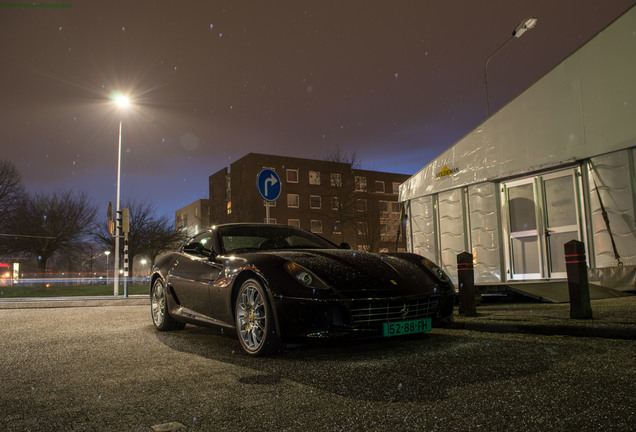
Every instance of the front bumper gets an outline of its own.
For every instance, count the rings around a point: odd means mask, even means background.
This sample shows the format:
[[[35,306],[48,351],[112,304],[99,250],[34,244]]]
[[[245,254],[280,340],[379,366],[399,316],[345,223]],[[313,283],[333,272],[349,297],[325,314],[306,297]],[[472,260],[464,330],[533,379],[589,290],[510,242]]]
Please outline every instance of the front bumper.
[[[399,298],[357,299],[342,299],[324,300],[279,296],[275,301],[275,306],[280,332],[283,339],[365,337],[381,336],[383,323],[426,318],[431,318],[434,325],[443,321],[452,320],[453,297],[440,294],[424,296]]]

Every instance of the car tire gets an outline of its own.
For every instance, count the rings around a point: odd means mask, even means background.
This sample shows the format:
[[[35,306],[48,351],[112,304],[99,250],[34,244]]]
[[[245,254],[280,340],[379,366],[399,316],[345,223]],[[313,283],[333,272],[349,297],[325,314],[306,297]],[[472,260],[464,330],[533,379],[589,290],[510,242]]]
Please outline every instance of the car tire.
[[[274,317],[266,291],[257,279],[248,279],[242,283],[236,294],[235,301],[234,314],[238,337],[242,347],[246,353],[255,356],[262,356],[271,354],[279,350],[281,344],[276,329]]]
[[[163,279],[157,278],[153,283],[150,295],[151,301],[151,314],[154,326],[158,331],[166,331],[179,330],[184,328],[186,324],[175,321],[168,311],[167,300],[167,293]]]

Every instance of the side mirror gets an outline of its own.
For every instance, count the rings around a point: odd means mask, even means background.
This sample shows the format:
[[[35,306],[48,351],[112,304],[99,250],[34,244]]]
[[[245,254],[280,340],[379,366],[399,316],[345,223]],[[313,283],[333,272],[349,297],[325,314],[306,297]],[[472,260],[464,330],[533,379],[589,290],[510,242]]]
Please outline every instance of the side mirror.
[[[345,249],[350,250],[351,248],[350,244],[346,243],[347,242],[342,242],[339,246],[340,249]]]
[[[211,250],[204,247],[201,243],[197,242],[193,242],[188,244],[183,247],[183,251],[186,253],[200,255],[210,258],[214,257],[214,252]]]

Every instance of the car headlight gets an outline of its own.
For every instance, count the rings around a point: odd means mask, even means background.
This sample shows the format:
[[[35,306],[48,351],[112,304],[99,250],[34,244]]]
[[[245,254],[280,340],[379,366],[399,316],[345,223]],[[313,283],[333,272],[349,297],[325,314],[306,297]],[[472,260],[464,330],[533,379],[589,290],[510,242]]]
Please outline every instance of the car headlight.
[[[450,279],[446,273],[438,266],[433,262],[425,258],[422,261],[423,265],[438,279],[443,282],[448,282]]]
[[[285,268],[290,275],[303,285],[309,288],[318,289],[329,289],[329,286],[317,276],[302,266],[296,263],[292,262],[288,262],[285,264]]]

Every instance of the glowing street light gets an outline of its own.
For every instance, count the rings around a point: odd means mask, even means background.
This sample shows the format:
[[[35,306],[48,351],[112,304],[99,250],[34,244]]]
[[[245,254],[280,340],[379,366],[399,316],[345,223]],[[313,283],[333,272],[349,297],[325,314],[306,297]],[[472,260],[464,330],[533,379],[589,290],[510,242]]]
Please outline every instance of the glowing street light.
[[[114,100],[116,104],[120,107],[127,107],[130,103],[129,98],[122,94],[118,94],[115,98]]]
[[[487,58],[485,62],[484,69],[485,84],[487,104],[487,112],[488,118],[490,115],[489,95],[488,90],[488,79],[487,70],[488,64],[491,58],[502,49],[511,41],[515,38],[519,38],[527,31],[531,29],[537,24],[538,18],[534,17],[530,17],[521,21],[512,33],[512,35],[500,46],[491,54]]]

